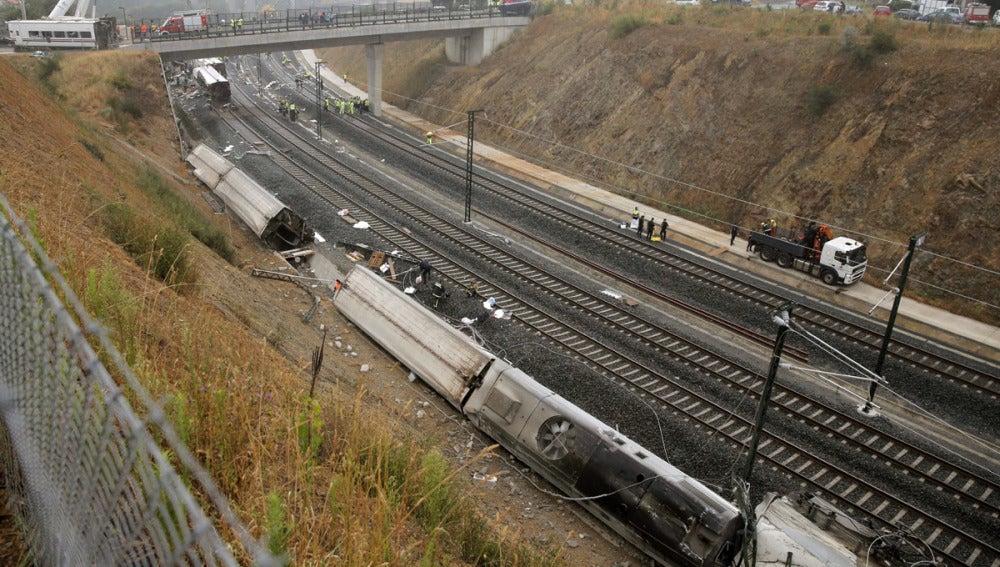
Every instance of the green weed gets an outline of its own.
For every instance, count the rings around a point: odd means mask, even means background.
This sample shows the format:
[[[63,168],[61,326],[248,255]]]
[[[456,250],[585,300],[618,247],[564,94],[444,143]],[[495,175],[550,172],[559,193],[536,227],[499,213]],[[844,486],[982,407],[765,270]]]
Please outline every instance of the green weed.
[[[619,39],[624,37],[644,26],[649,22],[644,16],[636,14],[621,14],[614,17],[611,24],[612,31],[611,35],[613,39]]]

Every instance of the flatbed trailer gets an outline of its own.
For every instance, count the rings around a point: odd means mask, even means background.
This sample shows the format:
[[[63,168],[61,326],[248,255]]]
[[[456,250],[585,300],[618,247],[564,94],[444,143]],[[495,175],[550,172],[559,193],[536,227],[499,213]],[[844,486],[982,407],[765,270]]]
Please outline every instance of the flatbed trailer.
[[[774,261],[783,268],[793,268],[820,278],[827,285],[843,284],[850,285],[861,279],[866,271],[867,261],[865,245],[852,239],[840,237],[827,241],[819,251],[795,241],[772,236],[762,232],[752,231],[750,237],[751,245],[763,261]]]

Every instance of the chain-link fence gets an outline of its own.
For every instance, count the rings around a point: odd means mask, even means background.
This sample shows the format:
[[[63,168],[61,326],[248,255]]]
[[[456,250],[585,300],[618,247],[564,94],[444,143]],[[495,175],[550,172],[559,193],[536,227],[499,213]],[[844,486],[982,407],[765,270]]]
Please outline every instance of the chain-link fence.
[[[243,549],[234,555],[249,558],[255,565],[280,565],[249,534],[205,470],[200,467],[169,425],[163,413],[124,362],[100,327],[88,316],[54,266],[1,196],[4,218],[0,218],[0,450],[9,506],[22,529],[32,563],[45,565],[237,565],[234,556],[153,437],[161,438],[180,463],[186,476],[195,481],[214,506],[210,514],[233,531]],[[98,358],[94,347],[101,349],[124,384],[118,385]],[[138,412],[127,402],[124,387],[141,407]]]

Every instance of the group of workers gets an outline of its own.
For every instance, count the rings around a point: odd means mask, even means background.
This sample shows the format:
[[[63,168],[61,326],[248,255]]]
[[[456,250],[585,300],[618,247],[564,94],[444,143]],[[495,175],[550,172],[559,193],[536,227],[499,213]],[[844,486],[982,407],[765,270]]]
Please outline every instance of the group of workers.
[[[632,228],[636,229],[638,238],[644,238],[647,240],[654,241],[653,233],[656,227],[656,219],[652,217],[647,221],[644,215],[641,215],[638,207],[635,207],[632,214]],[[666,239],[666,234],[669,224],[665,216],[660,223],[658,241],[662,241]]]
[[[288,117],[293,123],[296,119],[298,111],[294,102],[291,102],[283,98],[279,98],[278,111],[280,115]]]
[[[341,114],[355,114],[355,112],[363,112],[371,110],[367,99],[362,100],[360,96],[355,96],[350,98],[334,98],[331,105],[331,99],[328,97],[324,99],[324,108],[327,112],[331,112],[331,106],[336,109]]]

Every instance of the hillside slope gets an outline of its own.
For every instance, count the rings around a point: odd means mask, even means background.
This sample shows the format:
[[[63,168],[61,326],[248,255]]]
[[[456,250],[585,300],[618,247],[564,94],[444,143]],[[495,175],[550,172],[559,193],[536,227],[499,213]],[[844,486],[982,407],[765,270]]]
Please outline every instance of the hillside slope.
[[[996,324],[1000,311],[982,304],[1000,305],[1000,292],[994,284],[1000,264],[1000,171],[995,158],[1000,142],[1000,62],[995,54],[1000,38],[989,30],[969,30],[787,11],[662,7],[638,4],[611,13],[598,7],[560,7],[542,17],[477,67],[448,65],[440,41],[386,45],[385,99],[440,125],[464,123],[466,109],[486,109],[477,124],[477,138],[596,181],[622,193],[633,193],[670,212],[695,216],[722,229],[732,223],[748,229],[768,216],[793,229],[812,218],[867,241],[873,262],[870,281],[882,280],[899,260],[910,235],[927,232],[927,243],[914,260],[908,293]],[[330,66],[364,78],[364,56],[361,48],[341,48],[321,53]],[[933,286],[978,299],[968,302]]]
[[[408,377],[410,373],[339,315],[325,296],[316,307],[311,294],[287,282],[251,277],[250,267],[280,271],[289,267],[233,216],[214,214],[179,154],[177,134],[156,56],[149,52],[62,53],[48,60],[23,55],[0,56],[0,193],[32,230],[86,309],[102,323],[140,381],[160,403],[184,442],[210,473],[255,537],[268,538],[271,550],[288,553],[291,565],[513,565],[610,564],[631,556],[617,540],[602,538],[574,508],[538,490],[502,453],[485,450],[492,442],[476,433]],[[19,535],[22,528],[6,504],[23,486],[0,478],[0,565],[20,564],[30,552]],[[187,265],[184,277],[159,278],[157,256],[175,242],[183,242],[172,266]],[[251,564],[218,514],[205,507],[243,564]],[[313,390],[313,358],[326,337],[325,357]],[[6,438],[0,421],[0,477],[5,475]],[[185,105],[204,104],[204,98],[192,98]]]

